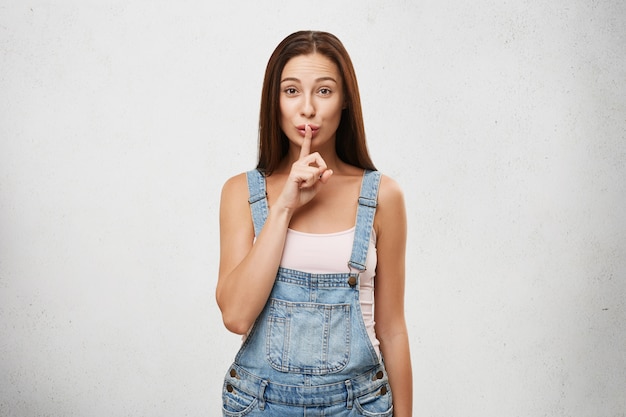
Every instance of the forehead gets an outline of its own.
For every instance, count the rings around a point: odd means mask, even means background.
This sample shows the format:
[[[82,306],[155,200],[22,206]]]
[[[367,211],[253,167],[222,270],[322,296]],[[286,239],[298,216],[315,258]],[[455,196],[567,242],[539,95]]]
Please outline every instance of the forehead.
[[[334,79],[338,82],[341,82],[341,77],[337,65],[331,60],[325,56],[317,53],[305,55],[300,55],[292,58],[288,61],[283,69],[281,76],[281,80],[288,78],[296,78],[303,81],[308,78],[313,78],[313,79],[330,77]]]

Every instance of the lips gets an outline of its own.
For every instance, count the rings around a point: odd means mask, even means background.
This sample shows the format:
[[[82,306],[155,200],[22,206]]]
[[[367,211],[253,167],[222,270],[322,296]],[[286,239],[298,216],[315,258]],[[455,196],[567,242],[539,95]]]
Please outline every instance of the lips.
[[[319,130],[319,126],[309,124],[310,127],[312,131],[312,137],[315,137],[317,133]],[[301,136],[304,137],[305,135],[305,125],[300,125],[296,127]]]

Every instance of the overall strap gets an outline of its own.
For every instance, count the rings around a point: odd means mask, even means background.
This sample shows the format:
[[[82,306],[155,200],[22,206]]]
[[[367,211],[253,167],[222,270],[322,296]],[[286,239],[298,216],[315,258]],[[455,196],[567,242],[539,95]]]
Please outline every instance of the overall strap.
[[[249,197],[248,201],[250,205],[252,218],[253,219],[255,236],[258,236],[268,216],[268,209],[265,177],[259,170],[256,169],[246,172],[249,193]]]
[[[381,175],[379,171],[374,171],[366,170],[363,177],[360,194],[358,201],[357,216],[354,239],[351,257],[348,265],[351,271],[351,276],[355,278],[349,281],[352,286],[356,286],[358,274],[366,269],[366,261],[377,203],[377,198]]]

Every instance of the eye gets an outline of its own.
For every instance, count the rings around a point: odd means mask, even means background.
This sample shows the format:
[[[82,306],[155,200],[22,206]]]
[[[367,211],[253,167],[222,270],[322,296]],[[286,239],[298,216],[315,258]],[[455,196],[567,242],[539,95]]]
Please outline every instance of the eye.
[[[296,88],[292,87],[288,87],[283,90],[285,94],[290,95],[294,95],[298,92]]]
[[[318,93],[324,96],[330,95],[332,92],[329,88],[325,87],[323,87],[319,89]]]

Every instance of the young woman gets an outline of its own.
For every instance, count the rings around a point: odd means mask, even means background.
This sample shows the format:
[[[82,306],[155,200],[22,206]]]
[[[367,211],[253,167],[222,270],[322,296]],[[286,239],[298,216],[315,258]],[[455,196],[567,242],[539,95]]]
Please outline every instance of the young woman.
[[[256,169],[229,179],[223,187],[220,212],[220,267],[216,296],[227,330],[244,335],[245,340],[225,378],[223,393],[223,416],[410,416],[412,407],[412,375],[404,309],[406,218],[402,191],[394,181],[376,171],[367,151],[357,80],[349,55],[337,37],[325,32],[302,31],[290,35],[281,42],[271,56],[266,69],[261,100],[259,161]]]

